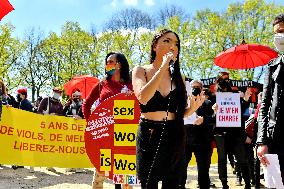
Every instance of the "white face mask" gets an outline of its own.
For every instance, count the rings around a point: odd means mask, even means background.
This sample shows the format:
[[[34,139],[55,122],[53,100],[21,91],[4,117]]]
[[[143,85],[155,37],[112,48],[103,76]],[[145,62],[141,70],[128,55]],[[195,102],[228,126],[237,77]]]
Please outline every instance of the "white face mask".
[[[59,93],[55,93],[54,91],[53,96],[53,98],[58,100],[60,98],[61,94]]]
[[[284,33],[278,33],[274,35],[274,44],[276,48],[279,52],[284,52]]]

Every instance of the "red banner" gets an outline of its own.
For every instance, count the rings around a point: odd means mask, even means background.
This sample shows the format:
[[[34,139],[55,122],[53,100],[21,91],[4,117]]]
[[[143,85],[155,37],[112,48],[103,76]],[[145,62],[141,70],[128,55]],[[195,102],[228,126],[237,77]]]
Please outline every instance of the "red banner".
[[[114,183],[135,184],[139,183],[136,177],[136,136],[140,115],[139,103],[134,95],[128,96],[124,94],[118,94],[102,102],[92,113],[87,123],[85,134],[85,144],[88,155],[92,163],[100,173],[102,173],[114,181]]]

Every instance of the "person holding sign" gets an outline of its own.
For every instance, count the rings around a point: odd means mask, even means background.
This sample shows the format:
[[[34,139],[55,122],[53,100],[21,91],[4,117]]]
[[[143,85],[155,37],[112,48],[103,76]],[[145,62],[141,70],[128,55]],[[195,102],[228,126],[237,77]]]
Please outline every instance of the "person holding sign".
[[[220,72],[216,79],[215,84],[216,92],[220,92],[220,95],[226,96],[224,100],[220,104],[212,106],[216,113],[218,108],[216,127],[214,130],[214,135],[216,143],[218,156],[218,173],[224,189],[228,189],[229,187],[227,183],[227,157],[229,150],[236,157],[237,163],[241,170],[242,175],[245,182],[245,189],[251,189],[250,182],[249,167],[248,160],[245,148],[245,142],[249,142],[249,137],[246,135],[244,126],[245,120],[239,119],[237,115],[233,114],[239,113],[241,116],[245,110],[249,107],[248,101],[251,95],[250,90],[247,90],[243,98],[241,99],[239,94],[231,93],[233,92],[228,72]],[[233,124],[230,126],[218,125],[218,114],[227,113],[227,117],[234,115],[232,119],[225,121],[228,123],[232,122]],[[239,97],[240,99],[240,111],[235,105],[239,100],[234,98]]]
[[[62,116],[63,114],[63,106],[60,100],[60,98],[62,94],[62,89],[59,87],[54,87],[52,90],[52,97],[47,97],[42,99],[38,108],[38,109],[37,113],[42,114],[48,115],[46,114],[53,115],[57,115]]]
[[[279,56],[271,61],[267,69],[267,73],[264,79],[263,92],[261,104],[259,112],[258,128],[257,139],[257,151],[258,157],[262,165],[266,166],[270,163],[265,156],[266,153],[277,154],[279,161],[281,174],[282,178],[282,182],[284,183],[284,129],[283,125],[284,121],[284,111],[283,104],[280,103],[283,101],[283,97],[284,77],[283,79],[284,71],[284,14],[280,14],[275,18],[273,23],[274,37],[274,44],[279,53]]]
[[[181,75],[179,62],[180,42],[178,35],[172,31],[165,29],[155,35],[151,45],[150,64],[136,67],[133,69],[132,78],[134,92],[140,104],[141,116],[136,141],[136,165],[137,175],[141,183],[141,187],[146,189],[158,188],[158,182],[162,180],[162,187],[165,189],[177,189],[183,172],[184,163],[185,135],[183,118],[195,112],[204,101],[204,95],[190,96],[190,107],[187,109],[187,99],[185,85],[184,81]]]
[[[123,93],[130,94],[132,93],[132,87],[131,80],[129,72],[129,65],[127,60],[125,56],[120,53],[111,52],[106,55],[105,61],[105,69],[106,79],[100,82],[94,86],[91,92],[82,106],[83,114],[86,120],[88,120],[91,114],[91,108],[95,101],[100,102],[104,101],[106,99],[119,93]],[[104,179],[102,177],[99,173],[95,172],[92,185],[93,189],[102,188]],[[121,184],[116,184],[115,187],[117,189],[121,188]]]

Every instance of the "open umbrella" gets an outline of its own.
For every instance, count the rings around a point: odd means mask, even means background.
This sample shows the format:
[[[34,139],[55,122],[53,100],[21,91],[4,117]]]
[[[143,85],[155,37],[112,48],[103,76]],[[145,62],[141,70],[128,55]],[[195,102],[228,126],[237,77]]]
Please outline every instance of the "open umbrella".
[[[10,4],[8,0],[0,0],[0,19],[1,21],[3,17],[13,10],[14,10],[13,6]]]
[[[278,55],[276,51],[275,51],[271,48],[267,46],[258,44],[248,44],[243,40],[242,44],[239,45],[226,50],[220,53],[215,57],[214,62],[214,63],[220,67],[224,68],[235,69],[246,69],[253,68],[267,64],[272,58],[276,58]]]
[[[82,97],[83,98],[85,99],[89,94],[93,88],[95,84],[99,82],[99,79],[95,77],[87,75],[83,75],[81,76],[76,76],[71,79],[71,80],[64,84],[64,88],[67,95],[71,96],[74,89],[78,89],[81,91]]]

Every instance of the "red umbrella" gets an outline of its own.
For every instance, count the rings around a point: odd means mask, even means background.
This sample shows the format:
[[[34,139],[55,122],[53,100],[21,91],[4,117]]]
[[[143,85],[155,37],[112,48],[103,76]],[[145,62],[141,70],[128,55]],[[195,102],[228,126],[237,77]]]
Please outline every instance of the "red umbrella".
[[[81,76],[77,76],[73,77],[73,79],[64,84],[64,88],[67,95],[71,96],[74,89],[78,89],[81,91],[82,97],[83,98],[85,99],[88,96],[95,84],[99,82],[99,79],[95,77],[87,75],[83,75]]]
[[[14,10],[13,6],[10,4],[8,0],[0,0],[0,19],[1,21],[3,17],[13,10]]]
[[[240,45],[233,47],[222,52],[217,55],[214,60],[215,64],[219,66],[219,67],[233,69],[246,69],[253,68],[267,64],[272,58],[276,58],[278,55],[278,53],[269,47],[264,45],[256,44],[246,44],[244,40]]]

